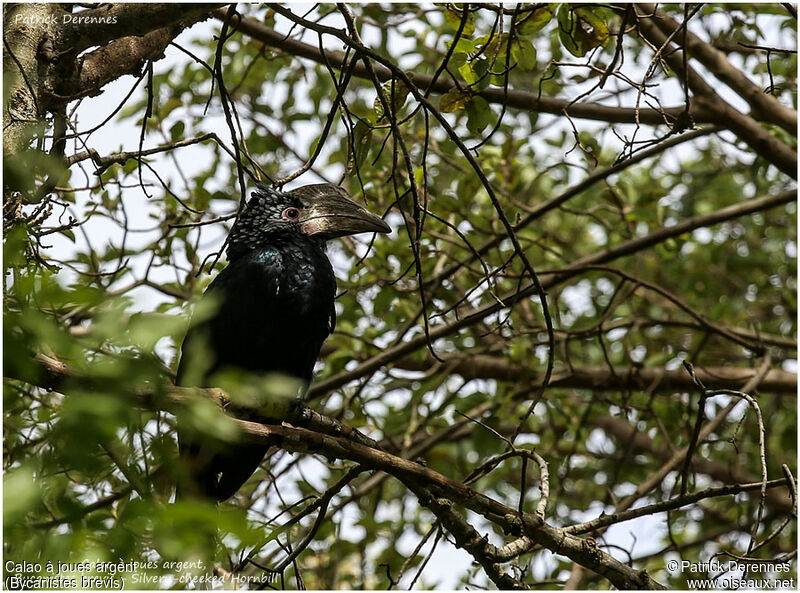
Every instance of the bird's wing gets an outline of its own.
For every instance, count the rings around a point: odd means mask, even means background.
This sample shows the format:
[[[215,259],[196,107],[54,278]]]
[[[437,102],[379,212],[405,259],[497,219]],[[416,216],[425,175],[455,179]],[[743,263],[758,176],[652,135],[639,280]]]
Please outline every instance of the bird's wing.
[[[253,373],[282,373],[309,383],[323,342],[334,328],[336,315],[333,305],[335,278],[324,253],[315,261],[301,260],[302,253],[274,253],[265,250],[234,260],[211,283],[199,303],[199,317],[206,317],[192,326],[184,340],[178,374],[178,384],[212,387],[214,373],[228,368]],[[208,439],[184,429],[178,432],[180,449],[194,479],[193,488],[221,500],[230,495],[254,472],[266,449],[240,444],[226,448],[211,447]]]

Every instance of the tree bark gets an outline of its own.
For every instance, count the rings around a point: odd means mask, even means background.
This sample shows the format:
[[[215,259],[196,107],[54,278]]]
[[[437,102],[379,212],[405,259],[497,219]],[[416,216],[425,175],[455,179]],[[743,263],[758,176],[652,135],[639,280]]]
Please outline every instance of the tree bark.
[[[5,6],[3,12],[3,72],[5,83],[3,102],[4,132],[4,155],[18,154],[25,150],[45,126],[46,100],[43,92],[46,88],[46,70],[37,58],[42,41],[53,38],[58,6],[53,4],[14,4]]]
[[[167,45],[187,26],[209,17],[218,4],[113,4],[73,13],[56,4],[30,4],[6,5],[3,12],[4,26],[3,68],[7,91],[4,97],[4,149],[5,167],[24,176],[31,176],[30,169],[36,167],[35,162],[22,156],[36,139],[39,151],[44,149],[43,136],[49,125],[48,116],[54,114],[56,126],[50,155],[66,167],[63,153],[66,106],[80,97],[99,94],[103,86],[125,75],[139,73],[147,62],[160,59]],[[18,175],[9,175],[5,184],[4,203],[19,202],[21,187],[15,187]],[[22,198],[28,201],[39,201],[47,191]],[[93,51],[78,55],[94,46],[102,46]]]

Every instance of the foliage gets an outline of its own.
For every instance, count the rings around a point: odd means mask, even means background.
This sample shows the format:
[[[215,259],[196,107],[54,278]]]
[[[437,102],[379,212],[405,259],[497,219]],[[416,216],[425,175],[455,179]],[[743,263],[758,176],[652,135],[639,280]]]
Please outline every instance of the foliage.
[[[796,117],[796,51],[796,16],[777,4],[669,6],[660,9],[690,32],[759,90],[750,106],[749,88],[691,51],[686,72],[681,51],[664,51],[646,5],[343,5],[318,4],[308,15],[293,7],[238,5],[243,22],[230,21],[221,45],[221,18],[191,27],[141,77],[122,107],[105,96],[75,99],[54,110],[55,118],[100,111],[111,120],[91,135],[74,117],[64,156],[54,122],[35,148],[5,157],[4,342],[4,549],[7,560],[138,562],[119,574],[130,588],[188,585],[198,574],[309,588],[466,587],[517,582],[536,588],[604,588],[613,583],[576,558],[542,543],[499,565],[500,579],[477,552],[455,552],[459,565],[445,565],[446,551],[465,547],[439,509],[398,474],[350,472],[354,460],[276,450],[236,497],[218,509],[195,502],[170,502],[177,461],[174,439],[176,414],[218,438],[239,438],[239,426],[203,398],[175,407],[169,390],[191,303],[225,264],[219,250],[243,197],[256,181],[282,182],[311,158],[309,170],[286,186],[340,180],[353,196],[394,226],[391,237],[345,239],[329,247],[339,281],[337,330],[326,343],[308,400],[310,407],[376,439],[387,452],[415,461],[512,508],[533,514],[543,493],[541,468],[524,456],[491,463],[513,445],[542,455],[550,470],[545,522],[558,528],[719,486],[778,479],[796,470],[796,209],[784,155],[796,150],[796,133],[757,101],[772,101]],[[797,536],[793,503],[785,484],[719,496],[577,535],[663,584],[684,589],[694,574],[666,570],[668,558],[701,562],[723,553],[775,561],[791,553]],[[498,522],[453,499],[453,509],[498,548],[514,540]],[[762,417],[735,393],[702,392],[681,364],[689,361],[708,390],[747,388]],[[793,559],[790,575],[753,569],[750,578],[796,576]],[[694,464],[671,463],[670,457],[688,447]],[[321,522],[312,505],[328,492]],[[67,364],[60,376],[42,360]],[[671,42],[691,44],[680,27]],[[759,437],[763,435],[766,467],[761,467]],[[181,572],[168,562],[196,563]]]

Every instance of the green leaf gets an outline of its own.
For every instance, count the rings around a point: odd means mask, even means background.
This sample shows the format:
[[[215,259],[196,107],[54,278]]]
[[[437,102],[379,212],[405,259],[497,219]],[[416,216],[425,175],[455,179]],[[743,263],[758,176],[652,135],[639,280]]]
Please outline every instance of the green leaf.
[[[448,63],[448,67],[453,70],[458,70],[465,65],[468,61],[468,54],[466,53],[455,52],[450,58]]]
[[[131,316],[128,326],[131,343],[136,345],[144,351],[148,351],[152,350],[160,339],[172,333],[178,333],[184,329],[184,321],[179,317],[172,315],[164,315],[156,313],[137,313]]]
[[[373,132],[373,128],[367,124],[362,120],[358,120],[353,131],[353,138],[355,157],[358,163],[361,164],[365,163],[370,151]]]
[[[459,13],[450,7],[444,12],[445,22],[446,26],[452,30],[457,31],[462,20],[463,4]],[[474,13],[471,12],[467,14],[466,21],[462,34],[465,36],[471,36],[475,31],[475,24]]]
[[[501,34],[495,34],[489,41],[484,54],[491,60],[495,60],[500,61],[504,60],[507,53],[509,42],[509,33],[503,33]]]
[[[469,102],[471,97],[469,93],[464,92],[454,87],[440,97],[439,108],[441,112],[453,112],[464,109]]]
[[[467,54],[475,51],[476,47],[475,42],[471,39],[461,36],[456,44],[454,52]]]
[[[390,80],[382,84],[383,96],[389,101],[395,114],[401,109],[404,104],[408,94],[408,89],[402,82]],[[380,96],[376,96],[373,105],[373,114],[372,121],[376,123],[380,121],[385,116],[383,102]]]
[[[521,35],[530,35],[542,29],[553,17],[555,6],[554,4],[548,4],[538,8],[530,13],[517,23],[517,32]]]
[[[531,42],[525,39],[517,39],[512,44],[512,57],[523,70],[530,71],[534,69],[536,65],[536,59],[537,55],[534,47]]]
[[[12,524],[20,520],[36,503],[40,497],[40,491],[34,479],[34,473],[31,467],[25,466],[8,471],[4,476],[3,483],[3,517],[6,525]]]
[[[176,97],[170,97],[164,104],[159,111],[159,115],[160,119],[164,119],[173,111],[179,107],[181,107],[183,104],[180,98]]]
[[[569,4],[562,4],[557,11],[559,37],[563,46],[572,54],[577,57],[583,57],[588,51],[605,43],[609,36],[608,26],[604,18],[597,14],[595,7],[582,6],[576,7]]]
[[[468,116],[467,127],[472,133],[477,134],[481,133],[492,121],[493,117],[493,112],[487,101],[482,97],[476,96],[471,99],[467,105],[467,112]]]
[[[122,170],[127,174],[129,174],[135,171],[139,165],[138,166],[138,161],[135,157],[126,161],[122,166]]]
[[[170,129],[170,136],[172,142],[177,142],[183,140],[184,138],[185,125],[183,121],[177,121]]]
[[[488,83],[487,77],[484,76],[488,70],[490,62],[486,59],[476,59],[468,62],[459,68],[458,71],[469,85],[474,85],[478,82],[478,88],[484,88]]]
[[[478,76],[474,70],[473,66],[476,62],[466,61],[462,66],[458,67],[458,71],[466,82],[470,85],[474,83],[478,80]],[[481,63],[479,61],[476,63]]]

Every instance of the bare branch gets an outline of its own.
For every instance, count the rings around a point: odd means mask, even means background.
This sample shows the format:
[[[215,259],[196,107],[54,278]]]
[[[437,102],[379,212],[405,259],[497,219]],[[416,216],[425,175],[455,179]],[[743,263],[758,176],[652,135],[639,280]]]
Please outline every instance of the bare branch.
[[[65,27],[61,41],[62,49],[68,49],[76,54],[90,47],[103,45],[113,40],[131,36],[142,37],[155,30],[173,25],[181,26],[209,17],[212,10],[223,5],[218,3],[214,4],[171,4],[167,3],[137,4],[104,4],[99,7],[78,12],[73,14],[62,10],[59,21],[69,26]]]
[[[713,74],[748,102],[752,108],[756,117],[778,125],[792,135],[797,136],[797,112],[783,105],[773,96],[766,93],[729,62],[725,54],[687,30],[684,38],[686,43],[685,49],[691,56],[699,61]],[[683,26],[652,4],[643,3],[638,5],[643,12],[654,15],[650,19],[665,35],[669,35]]]
[[[682,369],[669,370],[649,367],[630,367],[574,366],[555,369],[550,384],[554,387],[572,389],[589,389],[601,391],[614,391],[624,389],[650,389],[660,392],[681,392],[693,389],[692,381]],[[460,355],[443,356],[449,370],[467,379],[492,379],[536,386],[541,374],[533,368],[509,362],[498,356],[469,353]],[[695,369],[704,382],[712,382],[720,387],[737,388],[756,374],[753,369],[726,367],[706,367]],[[761,391],[791,395],[796,395],[798,375],[777,369],[769,369],[760,386]],[[436,362],[430,358],[424,360],[408,357],[393,362],[397,368],[419,371],[431,370]]]
[[[680,55],[667,51],[670,43],[668,36],[659,29],[652,18],[642,16],[643,8],[637,8],[638,23],[640,31],[651,43],[665,52],[664,59],[681,78],[685,78],[689,87],[694,93],[691,103],[693,108],[698,106],[717,113],[719,117],[718,123],[723,124],[736,134],[758,154],[793,179],[797,178],[797,152],[772,134],[751,117],[741,113],[720,97],[714,88],[689,66],[684,69],[683,59]],[[690,115],[694,116],[690,108]]]
[[[98,94],[103,86],[124,75],[139,75],[146,62],[160,59],[166,47],[183,29],[183,24],[160,28],[141,37],[127,37],[116,39],[79,59],[79,73],[78,94],[91,96]]]
[[[536,93],[511,89],[486,88],[475,93],[489,102],[523,110],[561,115],[566,110],[572,117],[619,123],[633,123],[637,121],[651,125],[663,125],[666,118],[674,120],[683,112],[683,107],[666,108],[662,110],[613,107],[595,103],[584,103],[572,104],[569,100],[541,97]],[[268,45],[297,56],[309,59],[321,64],[328,62],[334,67],[341,68],[345,58],[339,53],[326,51],[324,56],[317,47],[291,39],[251,19],[244,18],[238,25],[238,30]],[[456,87],[446,79],[418,73],[410,73],[416,86],[429,92],[443,94]],[[691,115],[696,123],[716,123],[720,119],[713,113],[699,106]],[[391,70],[376,63],[373,67],[376,76],[382,83],[392,78]],[[353,76],[365,79],[371,78],[367,69],[361,64],[353,68]],[[334,28],[312,27],[317,31],[333,34]],[[218,10],[213,13],[217,19],[224,18],[224,11]],[[348,39],[337,31],[336,37]]]

